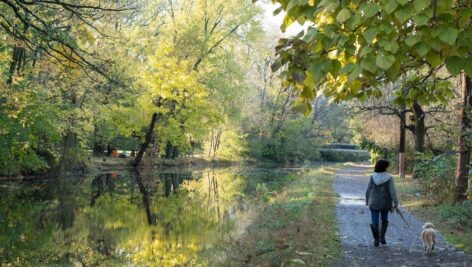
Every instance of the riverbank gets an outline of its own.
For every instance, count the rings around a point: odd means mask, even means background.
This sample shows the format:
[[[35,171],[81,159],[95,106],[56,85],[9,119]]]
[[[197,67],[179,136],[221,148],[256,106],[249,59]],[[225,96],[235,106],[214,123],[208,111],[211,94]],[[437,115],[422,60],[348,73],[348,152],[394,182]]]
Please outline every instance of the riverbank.
[[[266,199],[268,203],[254,220],[247,228],[245,234],[233,244],[228,244],[226,261],[223,265],[230,266],[330,266],[340,255],[340,245],[337,230],[335,212],[336,195],[331,186],[333,180],[334,168],[328,167],[323,167],[319,169],[312,169],[290,182],[285,189],[276,195],[265,192],[261,193],[261,197]]]
[[[235,161],[223,159],[210,159],[199,157],[184,157],[173,159],[159,158],[153,159],[144,158],[138,168],[140,169],[152,167],[159,169],[186,168],[190,168],[194,169],[212,167],[226,167],[247,164],[253,164],[254,161],[247,160]],[[124,158],[102,157],[92,157],[87,164],[87,172],[93,172],[111,170],[120,170],[129,169],[134,158]]]
[[[138,170],[146,170],[151,169],[171,171],[188,170],[198,170],[211,167],[216,168],[249,165],[254,165],[260,163],[256,161],[248,159],[242,160],[213,159],[209,159],[200,157],[183,157],[181,158],[171,159],[159,158],[153,159],[147,158],[143,158],[140,165],[138,166]],[[86,174],[94,174],[106,172],[117,172],[129,170],[134,159],[133,157],[124,158],[106,157],[89,157],[84,163],[82,167],[69,170],[66,170],[65,175]],[[0,176],[0,180],[17,180],[50,179],[54,175],[47,174],[45,175],[22,175]]]
[[[408,179],[400,180],[397,178],[397,184],[401,205],[409,210],[415,215],[425,221],[432,222],[437,230],[444,236],[444,238],[458,249],[463,250],[472,254],[472,203],[469,201],[462,204],[440,203],[435,203],[426,196],[421,193],[420,186],[416,180]]]

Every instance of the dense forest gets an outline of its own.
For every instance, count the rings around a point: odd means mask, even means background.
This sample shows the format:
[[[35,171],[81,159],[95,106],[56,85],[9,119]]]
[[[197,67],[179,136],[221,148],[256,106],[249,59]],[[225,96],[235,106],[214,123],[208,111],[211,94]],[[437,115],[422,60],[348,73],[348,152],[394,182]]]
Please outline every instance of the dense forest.
[[[320,98],[314,101],[317,111],[311,116],[302,117],[290,107],[298,95],[284,87],[278,73],[272,72],[271,67],[275,60],[273,40],[278,38],[261,26],[261,8],[248,1],[111,1],[98,4],[93,1],[82,1],[78,4],[59,1],[6,1],[0,5],[2,17],[1,31],[2,105],[1,109],[2,133],[0,158],[2,175],[51,173],[66,168],[81,168],[91,154],[99,156],[111,149],[138,150],[145,139],[153,114],[157,115],[152,136],[149,140],[151,152],[158,157],[173,158],[194,155],[232,159],[248,157],[281,161],[319,160],[317,148],[331,141],[348,141],[349,137],[342,107],[329,103],[327,99]]]

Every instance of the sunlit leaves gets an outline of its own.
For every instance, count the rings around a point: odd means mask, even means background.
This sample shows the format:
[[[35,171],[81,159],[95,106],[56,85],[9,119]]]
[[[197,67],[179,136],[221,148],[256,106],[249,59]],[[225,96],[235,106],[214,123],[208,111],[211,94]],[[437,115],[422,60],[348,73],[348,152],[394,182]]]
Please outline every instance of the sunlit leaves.
[[[303,46],[303,51],[310,51],[309,64],[304,71],[310,71],[315,82],[324,86],[324,92],[338,100],[347,99],[366,94],[352,93],[358,90],[367,92],[367,95],[374,95],[373,91],[367,90],[366,86],[375,86],[381,80],[386,79],[392,81],[411,70],[411,66],[420,66],[426,69],[441,66],[448,57],[455,56],[462,58],[466,57],[472,46],[466,39],[472,37],[472,32],[465,30],[461,30],[472,18],[471,7],[453,8],[453,1],[447,0],[438,0],[435,6],[428,0],[381,0],[377,1],[361,1],[349,4],[337,3],[335,7],[330,6],[329,1],[324,1],[317,6],[316,15],[312,20],[319,34],[312,33],[299,44],[293,39],[288,46],[295,51]],[[340,72],[324,71],[321,65],[324,58],[335,58],[341,63]],[[290,57],[286,57],[281,65],[288,65],[290,71],[293,61]],[[356,78],[360,80],[363,87],[352,85]],[[454,63],[450,63],[453,73],[457,73]],[[286,16],[296,17],[298,13],[294,12]],[[342,82],[344,74],[349,82]],[[277,55],[281,56],[285,52],[279,51]],[[301,6],[293,5],[295,9]],[[467,65],[462,64],[462,70]]]
[[[351,13],[348,8],[347,10],[346,8],[342,10],[341,10],[336,17],[336,20],[341,23],[343,23],[349,19],[350,17],[351,19]]]

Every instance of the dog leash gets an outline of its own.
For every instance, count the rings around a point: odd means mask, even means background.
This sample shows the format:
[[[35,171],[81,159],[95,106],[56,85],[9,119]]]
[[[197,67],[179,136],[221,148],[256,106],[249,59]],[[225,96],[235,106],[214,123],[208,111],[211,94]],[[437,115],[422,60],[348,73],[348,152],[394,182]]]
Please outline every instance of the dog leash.
[[[412,233],[413,232],[415,234],[416,234],[412,227],[410,226],[404,217],[402,213],[398,207],[394,210],[396,210],[397,214],[399,214],[404,223],[405,223]]]

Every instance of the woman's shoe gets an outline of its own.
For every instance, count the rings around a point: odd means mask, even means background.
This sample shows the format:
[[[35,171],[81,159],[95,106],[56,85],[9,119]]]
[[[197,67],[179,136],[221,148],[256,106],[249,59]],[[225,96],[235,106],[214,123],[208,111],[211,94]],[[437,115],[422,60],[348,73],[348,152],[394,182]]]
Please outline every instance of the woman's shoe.
[[[388,227],[388,221],[382,221],[380,236],[380,243],[384,245],[386,245],[385,235]]]
[[[374,239],[374,245],[375,247],[379,247],[379,226],[374,224],[372,224],[370,225]]]

